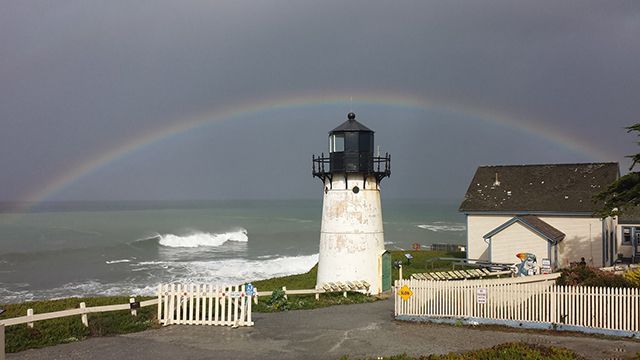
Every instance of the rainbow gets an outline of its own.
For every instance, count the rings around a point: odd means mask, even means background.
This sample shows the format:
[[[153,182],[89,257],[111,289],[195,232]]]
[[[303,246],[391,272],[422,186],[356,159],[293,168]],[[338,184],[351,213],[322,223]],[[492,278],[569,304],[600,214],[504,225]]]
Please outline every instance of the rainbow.
[[[81,164],[48,182],[37,190],[29,193],[25,200],[26,206],[20,211],[26,211],[41,202],[46,200],[83,177],[99,169],[157,142],[185,133],[196,128],[220,121],[229,121],[245,116],[274,111],[324,105],[345,105],[346,110],[351,101],[358,109],[370,105],[380,105],[412,109],[433,110],[458,114],[484,120],[489,123],[526,132],[532,135],[539,136],[573,151],[584,154],[595,160],[611,160],[614,156],[594,147],[589,143],[567,134],[562,134],[535,121],[516,118],[492,109],[488,109],[443,99],[420,97],[408,94],[370,93],[352,96],[348,93],[314,94],[275,97],[215,110],[173,122],[168,126],[160,128],[121,144]]]

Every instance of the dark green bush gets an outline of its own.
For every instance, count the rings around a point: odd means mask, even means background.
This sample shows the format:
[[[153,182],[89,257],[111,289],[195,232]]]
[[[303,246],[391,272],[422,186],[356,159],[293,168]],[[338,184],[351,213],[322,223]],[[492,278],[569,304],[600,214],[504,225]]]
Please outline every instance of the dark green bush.
[[[288,310],[289,306],[288,301],[285,295],[285,291],[281,289],[277,289],[272,292],[271,298],[267,301],[267,305],[272,308],[276,310],[283,311]]]
[[[586,266],[575,266],[577,267],[562,270],[562,275],[557,281],[557,285],[582,286],[613,287],[634,287],[634,284],[623,276]]]

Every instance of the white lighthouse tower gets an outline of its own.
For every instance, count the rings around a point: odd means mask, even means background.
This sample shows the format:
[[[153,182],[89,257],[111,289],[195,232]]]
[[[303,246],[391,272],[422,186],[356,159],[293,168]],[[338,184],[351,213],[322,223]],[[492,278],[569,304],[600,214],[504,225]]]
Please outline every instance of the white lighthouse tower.
[[[374,156],[374,132],[354,119],[355,113],[348,113],[348,120],[329,132],[329,155],[313,156],[313,175],[322,180],[324,194],[317,280],[318,287],[330,282],[364,281],[370,284],[369,293],[377,294],[390,287],[390,260],[387,256],[383,259],[385,251],[380,192],[380,183],[383,178],[390,176],[390,155]]]

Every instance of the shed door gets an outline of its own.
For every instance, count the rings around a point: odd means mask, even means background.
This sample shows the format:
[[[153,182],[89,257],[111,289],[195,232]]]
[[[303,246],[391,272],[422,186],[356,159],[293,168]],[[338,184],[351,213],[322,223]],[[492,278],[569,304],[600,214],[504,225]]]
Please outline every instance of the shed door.
[[[382,255],[381,265],[382,263],[382,292],[387,291],[391,289],[391,256],[389,252],[384,252]]]

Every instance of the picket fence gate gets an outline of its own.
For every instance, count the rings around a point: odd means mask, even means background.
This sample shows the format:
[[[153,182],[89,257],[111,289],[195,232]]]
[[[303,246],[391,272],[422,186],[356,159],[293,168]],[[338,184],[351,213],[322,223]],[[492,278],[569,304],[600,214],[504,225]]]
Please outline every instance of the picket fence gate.
[[[197,325],[231,326],[235,327],[242,326],[253,326],[252,315],[252,294],[247,294],[245,286],[220,286],[209,284],[160,284],[158,291],[158,319],[162,325],[178,324]]]
[[[511,281],[441,281],[419,280],[399,280],[395,282],[395,318],[412,320],[445,318],[454,319],[472,319],[478,322],[527,327],[526,325],[547,325],[541,327],[640,337],[640,288],[622,288],[579,286],[559,286],[553,281],[514,283],[515,279]],[[400,296],[399,292],[406,285],[413,293],[405,301]]]

